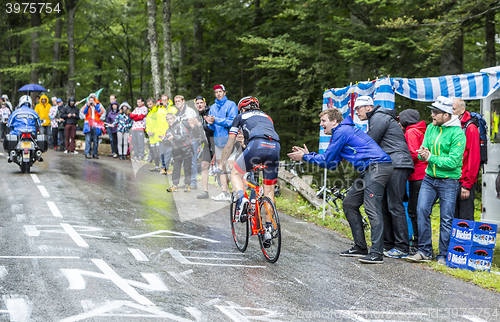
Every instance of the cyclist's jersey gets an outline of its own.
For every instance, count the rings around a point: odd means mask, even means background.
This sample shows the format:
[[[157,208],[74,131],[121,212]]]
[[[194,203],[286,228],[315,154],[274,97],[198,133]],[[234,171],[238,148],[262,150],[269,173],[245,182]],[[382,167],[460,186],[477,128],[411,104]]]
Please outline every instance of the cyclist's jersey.
[[[268,115],[263,112],[259,110],[253,110],[242,113],[236,116],[230,129],[229,134],[237,135],[239,130],[241,129],[244,136],[244,141],[246,146],[253,139],[258,138],[270,141],[272,140],[278,142],[279,142],[279,138],[278,134],[274,131],[274,125],[272,119]]]

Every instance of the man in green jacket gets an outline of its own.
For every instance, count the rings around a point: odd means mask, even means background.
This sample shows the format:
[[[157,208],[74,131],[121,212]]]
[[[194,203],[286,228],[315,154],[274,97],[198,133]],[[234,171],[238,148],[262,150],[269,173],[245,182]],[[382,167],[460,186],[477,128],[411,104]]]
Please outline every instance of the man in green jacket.
[[[453,103],[451,99],[439,96],[436,101],[429,106],[432,110],[432,125],[428,126],[421,148],[417,150],[419,159],[428,162],[426,173],[421,186],[417,208],[418,236],[418,252],[414,255],[406,258],[409,260],[419,262],[433,260],[432,236],[431,221],[430,217],[434,203],[439,197],[440,203],[440,228],[439,253],[436,257],[439,264],[445,264],[450,238],[458,190],[466,139],[461,127],[461,123],[457,116],[453,114]]]

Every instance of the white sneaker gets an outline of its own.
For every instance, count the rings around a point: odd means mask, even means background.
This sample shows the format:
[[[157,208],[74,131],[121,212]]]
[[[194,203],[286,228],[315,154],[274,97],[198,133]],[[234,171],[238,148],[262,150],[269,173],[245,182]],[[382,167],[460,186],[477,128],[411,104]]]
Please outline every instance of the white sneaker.
[[[66,150],[62,153],[67,154],[68,154],[68,150]]]
[[[220,194],[216,196],[212,196],[211,199],[215,201],[231,201],[231,197],[229,193],[227,192],[221,192]]]
[[[72,154],[76,154],[75,155],[79,153],[77,151],[73,151],[75,152],[72,152]]]

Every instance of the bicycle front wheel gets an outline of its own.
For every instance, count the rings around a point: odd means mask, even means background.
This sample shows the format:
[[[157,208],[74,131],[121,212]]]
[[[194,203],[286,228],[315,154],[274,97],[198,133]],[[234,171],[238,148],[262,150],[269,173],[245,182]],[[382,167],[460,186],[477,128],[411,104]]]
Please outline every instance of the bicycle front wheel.
[[[267,260],[272,263],[276,262],[279,258],[281,246],[281,233],[278,213],[274,204],[269,197],[264,196],[259,201],[259,211],[260,217],[264,231],[265,232],[259,235],[259,239],[262,251]]]
[[[236,246],[241,252],[245,251],[248,245],[249,237],[249,220],[248,215],[240,216],[236,208],[237,197],[236,197],[233,192],[230,207],[230,219],[232,232],[234,241]]]

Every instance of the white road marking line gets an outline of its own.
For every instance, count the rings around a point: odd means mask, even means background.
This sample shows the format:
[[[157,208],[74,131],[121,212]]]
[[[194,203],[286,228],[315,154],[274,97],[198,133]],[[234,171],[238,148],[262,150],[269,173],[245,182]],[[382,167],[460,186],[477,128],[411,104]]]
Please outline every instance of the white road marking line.
[[[72,226],[66,223],[62,223],[60,224],[66,232],[73,240],[78,246],[83,247],[89,247],[89,246],[83,239],[74,229]]]
[[[44,186],[40,185],[37,186],[41,193],[43,197],[50,197],[49,193],[47,191]]]
[[[181,252],[199,253],[219,254],[236,255],[245,255],[245,253],[239,252],[229,252],[211,251],[205,251],[187,250],[177,250]]]
[[[6,296],[3,296],[3,300],[10,316],[10,321],[22,322],[26,322],[31,321],[31,317],[30,319],[32,308],[26,302],[23,298],[6,298]]]
[[[253,320],[268,321],[283,321],[277,319],[284,316],[283,314],[278,312],[266,309],[262,309],[250,307],[242,307],[239,305],[230,301],[226,301],[227,305],[213,305],[233,321],[249,321]]]
[[[80,257],[76,256],[0,256],[0,259],[80,259]]]
[[[129,284],[122,278],[109,266],[102,260],[98,259],[91,259],[92,261],[105,275],[109,276],[112,282],[123,291],[140,304],[148,306],[155,306],[155,304],[145,297],[141,295]]]
[[[149,307],[137,304],[130,301],[108,301],[103,306],[97,307],[88,312],[83,313],[59,320],[62,322],[74,322],[86,320],[97,317],[123,317],[136,318],[140,317],[147,318],[161,318],[165,321],[191,322],[194,320],[184,318],[161,310],[155,307]],[[201,316],[201,313],[194,308],[185,308],[190,314],[197,313],[194,316],[196,321],[202,321],[207,320],[202,318],[196,318]],[[119,313],[117,312],[134,312],[132,313]]]
[[[130,251],[137,261],[149,261],[149,259],[147,257],[141,250],[132,248],[128,248],[129,252]]]
[[[0,153],[0,155],[4,156],[4,153]]]
[[[83,308],[84,312],[87,312],[91,310],[95,307],[92,301],[93,300],[81,300],[81,304]]]
[[[2,280],[8,273],[5,267],[6,266],[0,266],[0,280]]]
[[[478,317],[466,315],[463,315],[465,316],[461,316],[465,319],[469,320],[473,322],[487,322],[487,321]]]
[[[41,183],[41,182],[37,176],[36,174],[30,174],[32,179],[33,179],[34,183],[39,184],[37,183]]]
[[[182,284],[186,284],[184,277],[194,272],[193,271],[192,269],[191,269],[184,272],[180,273],[179,274],[171,271],[168,271],[169,274],[180,283]]]
[[[239,261],[242,259],[240,258],[222,258],[210,257],[206,257],[188,256],[184,256],[184,258],[191,259],[209,260],[214,260],[229,261],[234,260]]]
[[[218,266],[235,267],[256,268],[266,268],[266,266],[249,265],[233,264],[224,264],[212,263],[192,262],[190,261],[179,252],[179,251],[172,248],[165,249],[170,253],[173,258],[182,264],[200,265],[207,266]]]
[[[25,232],[27,236],[32,237],[36,237],[40,236],[40,231],[33,225],[24,225]]]
[[[127,237],[132,239],[141,238],[152,237],[163,238],[187,238],[198,239],[214,243],[221,243],[218,241],[214,240],[197,236],[168,230],[160,230],[158,231],[152,232],[135,236],[129,237]],[[172,235],[160,235],[164,233],[168,233]]]
[[[206,306],[211,306],[216,304],[220,302],[221,300],[218,298],[211,300],[204,303],[202,304]]]
[[[47,204],[52,213],[54,217],[57,217],[62,218],[62,216],[60,212],[54,202],[48,201],[47,200]]]

